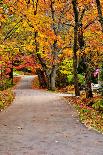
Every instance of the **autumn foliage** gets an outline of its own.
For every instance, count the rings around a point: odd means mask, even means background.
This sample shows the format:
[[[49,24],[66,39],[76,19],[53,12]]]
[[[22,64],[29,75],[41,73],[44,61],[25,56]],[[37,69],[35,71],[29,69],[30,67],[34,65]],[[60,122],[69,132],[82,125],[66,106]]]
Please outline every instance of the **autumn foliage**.
[[[85,77],[86,93],[87,98],[92,97],[91,82],[91,76],[93,72],[96,68],[100,68],[103,60],[103,19],[102,13],[103,9],[102,4],[103,2],[99,0],[71,0],[69,1],[63,0],[6,0],[1,0],[0,7],[0,44],[0,63],[1,71],[4,71],[0,74],[6,78],[13,78],[13,68],[20,69],[26,68],[37,74],[40,82],[43,87],[47,87],[48,89],[55,90],[57,73],[60,71],[61,66],[65,60],[69,60],[73,59],[72,69],[72,73],[74,76],[74,81],[75,93],[78,97],[80,95],[78,77],[78,70],[79,62],[82,61],[82,73]]]

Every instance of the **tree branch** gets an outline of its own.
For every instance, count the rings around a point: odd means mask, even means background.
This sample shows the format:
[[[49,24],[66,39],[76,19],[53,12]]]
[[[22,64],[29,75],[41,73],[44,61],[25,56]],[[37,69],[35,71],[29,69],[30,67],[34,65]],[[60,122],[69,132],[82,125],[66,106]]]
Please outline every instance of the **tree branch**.
[[[22,20],[21,18],[13,27],[12,29],[8,31],[4,39],[4,41],[11,36],[10,35],[10,34],[14,29]]]
[[[77,22],[78,24],[78,21],[79,17],[78,19],[79,13],[77,7],[77,1],[76,0],[72,0],[73,9],[74,11],[74,15],[75,19],[74,19],[76,24]]]
[[[98,18],[95,19],[91,21],[85,26],[84,25],[84,30],[87,29],[90,25],[94,24],[97,19]]]
[[[100,0],[96,0],[97,10],[98,10],[99,22],[101,23],[102,31],[103,33],[103,18],[102,9],[101,5]]]
[[[81,23],[83,19],[86,9],[86,6],[82,11],[79,21]]]

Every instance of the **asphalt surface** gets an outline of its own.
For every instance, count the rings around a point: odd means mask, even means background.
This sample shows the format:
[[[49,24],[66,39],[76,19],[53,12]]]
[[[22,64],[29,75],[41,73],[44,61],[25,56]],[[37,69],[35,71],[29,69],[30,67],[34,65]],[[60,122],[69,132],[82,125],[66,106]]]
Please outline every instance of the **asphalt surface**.
[[[46,91],[40,90],[31,90],[31,84],[34,77],[32,76],[24,76],[19,84],[15,90],[16,97],[12,105],[5,110],[0,113],[0,155],[103,155],[103,135],[91,130],[88,130],[85,126],[80,123],[76,112],[73,108],[72,105],[68,104],[66,100],[62,97],[63,95],[52,93]]]

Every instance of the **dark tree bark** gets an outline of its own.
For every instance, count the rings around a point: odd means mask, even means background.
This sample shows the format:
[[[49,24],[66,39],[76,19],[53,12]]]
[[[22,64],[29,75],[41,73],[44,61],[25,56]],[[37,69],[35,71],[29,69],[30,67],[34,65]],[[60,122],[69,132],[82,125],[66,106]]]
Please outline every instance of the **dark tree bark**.
[[[89,72],[86,72],[85,78],[86,80],[85,90],[86,92],[86,98],[92,98],[93,96],[92,90],[91,87],[91,82],[89,78],[91,75],[90,76]]]
[[[85,64],[86,63],[85,79],[86,81],[85,85],[86,97],[87,98],[92,98],[93,96],[91,85],[91,73],[89,65],[90,61],[89,60],[89,63],[87,59],[85,55],[86,60]]]
[[[45,76],[45,72],[47,68],[46,69],[46,65],[43,59],[42,59],[40,54],[39,53],[39,44],[37,40],[38,34],[38,32],[35,32],[35,43],[36,49],[35,47],[36,53],[36,61],[40,61],[39,62],[41,65],[43,69],[44,70],[38,69],[36,70],[36,74],[37,73],[40,85],[40,87],[45,88],[47,87],[47,81]]]
[[[102,33],[103,31],[103,17],[101,4],[100,0],[96,0],[96,3],[98,12],[99,22],[101,23]]]
[[[39,83],[41,88],[46,88],[47,87],[47,83],[46,83],[44,71],[40,70],[42,69],[37,69],[36,72],[37,76],[38,74]]]
[[[85,53],[81,56],[81,58],[83,63],[82,68],[84,65],[83,71],[84,69],[85,76],[85,80],[86,84],[85,84],[86,98],[90,98],[93,97],[91,86],[91,73],[89,65],[91,62],[87,60],[87,57]],[[82,28],[83,30],[82,24],[80,24],[78,33],[78,37],[79,47],[81,51],[86,49],[85,48],[84,45],[85,47],[84,35],[83,37],[83,32]]]
[[[9,75],[10,81],[11,79],[11,83],[13,86],[13,57],[12,57],[10,70]]]
[[[14,67],[10,68],[9,78],[11,79],[11,83],[13,86],[13,68]]]
[[[74,80],[75,94],[76,96],[80,96],[80,92],[78,82],[77,67],[77,58],[78,44],[78,11],[77,4],[77,0],[72,0],[73,9],[74,13],[75,22],[74,31],[74,38],[73,53],[73,64],[74,76]]]

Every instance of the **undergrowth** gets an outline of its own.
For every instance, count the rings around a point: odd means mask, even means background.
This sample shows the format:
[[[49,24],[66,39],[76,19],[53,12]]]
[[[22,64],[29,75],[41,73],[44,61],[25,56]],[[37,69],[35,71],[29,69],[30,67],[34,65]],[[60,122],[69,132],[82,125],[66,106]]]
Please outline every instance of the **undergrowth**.
[[[11,104],[14,98],[14,95],[11,89],[6,89],[8,90],[0,91],[0,111],[1,111]]]
[[[99,96],[95,96],[95,97],[91,99],[87,99],[83,96],[79,97],[65,97],[68,98],[69,102],[73,103],[77,110],[79,115],[80,121],[87,127],[89,128],[87,129],[93,129],[99,132],[103,133],[103,108],[102,110],[103,106],[103,98]]]
[[[21,78],[19,77],[14,77],[13,82],[15,83],[11,86],[10,84],[10,88],[9,88],[5,90],[0,91],[0,111],[1,111],[7,107],[12,103],[14,98],[14,94],[12,90],[12,87],[15,88],[17,83],[19,82]]]

